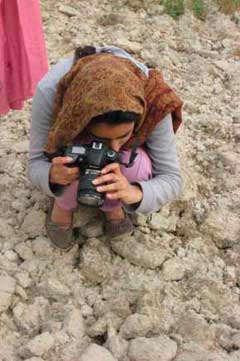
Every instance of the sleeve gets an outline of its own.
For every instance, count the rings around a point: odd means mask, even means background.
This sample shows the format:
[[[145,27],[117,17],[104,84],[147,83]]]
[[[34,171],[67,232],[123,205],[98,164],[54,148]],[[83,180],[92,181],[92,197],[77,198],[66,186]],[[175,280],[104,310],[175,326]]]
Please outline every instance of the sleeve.
[[[49,130],[51,123],[52,112],[53,104],[53,96],[42,91],[38,85],[33,100],[31,118],[30,140],[30,144],[28,162],[28,178],[37,188],[41,190],[47,195],[54,197],[62,194],[64,187],[60,185],[50,184],[49,179],[51,164],[45,156],[44,157],[43,149],[46,143]]]
[[[143,196],[141,202],[135,205],[124,205],[124,209],[128,212],[131,213],[135,212],[147,215],[158,210],[167,203],[175,199],[179,194],[182,188],[182,180],[179,161],[177,154],[175,135],[173,129],[171,115],[167,115],[155,128],[148,140],[146,142],[146,146],[147,152],[152,162],[152,179],[145,181],[134,182],[139,185],[143,193]]]

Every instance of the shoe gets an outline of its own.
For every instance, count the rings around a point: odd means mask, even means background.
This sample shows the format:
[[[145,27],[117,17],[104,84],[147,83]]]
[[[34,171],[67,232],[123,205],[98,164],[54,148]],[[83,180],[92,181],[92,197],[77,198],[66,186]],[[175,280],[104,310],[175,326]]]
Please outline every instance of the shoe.
[[[104,225],[104,229],[105,233],[109,238],[117,240],[116,239],[116,238],[124,236],[128,236],[132,234],[134,229],[133,223],[132,222],[130,218],[127,214],[125,214],[125,218],[120,220],[107,220],[105,219]]]
[[[56,248],[66,251],[70,250],[74,245],[77,242],[74,240],[73,233],[73,214],[72,217],[71,224],[69,228],[65,229],[61,228],[61,224],[56,223],[51,220],[51,216],[54,203],[53,199],[47,213],[45,225],[47,234],[52,243]]]

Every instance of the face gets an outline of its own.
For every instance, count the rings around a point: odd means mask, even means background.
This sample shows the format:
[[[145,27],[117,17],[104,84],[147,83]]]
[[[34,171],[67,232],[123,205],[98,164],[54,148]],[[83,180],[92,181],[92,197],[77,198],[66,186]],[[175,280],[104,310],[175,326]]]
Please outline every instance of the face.
[[[101,123],[93,125],[89,125],[87,128],[88,133],[93,136],[93,137],[103,141],[107,146],[111,148],[115,151],[118,152],[122,146],[122,145],[126,143],[133,133],[134,127],[134,122],[130,122],[132,123],[124,123],[116,125],[110,125],[106,123]]]

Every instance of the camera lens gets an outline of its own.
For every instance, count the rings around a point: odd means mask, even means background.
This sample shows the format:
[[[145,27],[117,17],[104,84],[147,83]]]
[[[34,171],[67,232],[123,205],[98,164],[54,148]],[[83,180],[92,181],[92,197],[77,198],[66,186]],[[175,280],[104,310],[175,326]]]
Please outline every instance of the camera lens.
[[[79,192],[78,197],[78,202],[83,205],[94,207],[100,207],[104,202],[104,200],[102,196],[92,192],[87,193],[85,192]]]

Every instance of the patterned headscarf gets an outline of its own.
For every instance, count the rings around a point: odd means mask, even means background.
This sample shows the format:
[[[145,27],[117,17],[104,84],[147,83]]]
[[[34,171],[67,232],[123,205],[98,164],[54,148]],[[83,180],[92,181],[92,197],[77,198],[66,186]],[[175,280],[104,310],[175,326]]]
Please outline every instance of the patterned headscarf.
[[[134,64],[130,60],[118,57],[111,54],[93,54],[80,59],[74,64],[70,70],[59,82],[55,98],[53,114],[53,123],[48,135],[47,143],[45,147],[45,151],[51,153],[57,150],[58,147],[69,145],[78,135],[82,133],[93,117],[112,111],[134,112],[140,115],[140,120],[136,126],[135,130],[140,143],[144,142],[159,121],[168,113],[172,112],[174,131],[181,124],[181,109],[182,103],[172,90],[164,82],[161,73],[156,70],[150,71],[149,78]],[[127,148],[132,146],[133,138],[125,144]]]

